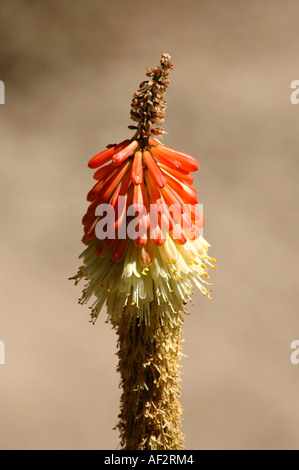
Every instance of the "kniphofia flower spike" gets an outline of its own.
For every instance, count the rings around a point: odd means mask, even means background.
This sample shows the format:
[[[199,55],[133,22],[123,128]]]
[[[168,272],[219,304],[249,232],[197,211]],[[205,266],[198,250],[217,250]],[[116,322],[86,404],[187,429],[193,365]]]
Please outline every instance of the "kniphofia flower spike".
[[[113,145],[93,157],[89,162],[89,168],[96,170],[94,176],[96,183],[86,197],[90,204],[83,218],[84,231],[83,242],[87,247],[81,256],[83,264],[75,278],[77,283],[82,277],[88,282],[79,303],[87,303],[93,295],[94,300],[90,310],[93,323],[103,306],[107,306],[108,318],[120,333],[120,369],[124,389],[137,386],[121,367],[128,367],[128,358],[123,351],[132,347],[121,335],[125,331],[130,336],[134,336],[143,329],[151,342],[157,344],[157,324],[168,326],[173,338],[173,357],[167,363],[177,359],[179,352],[180,335],[172,331],[181,325],[181,314],[190,300],[194,284],[205,295],[209,297],[208,269],[215,262],[207,255],[209,244],[199,233],[205,223],[198,209],[198,195],[192,185],[193,179],[192,173],[200,169],[197,160],[192,156],[165,146],[158,138],[162,134],[166,104],[165,95],[169,80],[169,72],[172,68],[169,55],[163,53],[160,66],[147,69],[148,80],[141,83],[132,100],[131,116],[137,125],[128,127],[136,132],[132,138]],[[176,396],[179,392],[177,381],[179,372],[167,373],[165,378],[156,363],[155,367],[156,385],[139,382],[140,396],[128,409],[129,393],[133,394],[136,390],[124,390],[120,427],[124,448],[166,448],[181,448],[182,437],[178,430],[170,440],[171,444],[167,444],[167,425],[152,432],[144,431],[132,444],[132,430],[128,424],[130,412],[138,420],[137,412],[144,417],[146,428],[149,422],[141,395],[151,386],[159,391],[159,377],[165,381],[174,380],[170,388]],[[163,406],[167,407],[169,396],[164,405],[160,402],[152,405],[161,411],[162,416],[171,429],[171,420],[179,422],[181,412],[178,405],[172,416],[163,415]],[[127,235],[131,223],[139,234],[132,238]],[[114,217],[107,217],[111,207]],[[141,347],[135,337],[135,348]],[[105,211],[97,210],[105,203]],[[99,240],[99,226],[103,229]],[[165,338],[160,346],[165,347]],[[169,356],[169,350],[163,354]],[[138,369],[137,363],[133,366]]]

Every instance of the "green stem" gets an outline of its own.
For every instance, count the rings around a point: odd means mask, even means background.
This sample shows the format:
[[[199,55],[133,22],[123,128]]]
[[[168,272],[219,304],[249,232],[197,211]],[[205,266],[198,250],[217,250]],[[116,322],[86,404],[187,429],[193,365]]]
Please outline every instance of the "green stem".
[[[177,314],[170,318],[162,313],[158,306],[153,302],[151,324],[140,323],[130,324],[124,313],[118,325],[114,325],[118,334],[118,353],[119,361],[118,370],[121,375],[121,385],[123,390],[121,398],[120,420],[117,426],[120,432],[121,443],[123,450],[177,450],[182,448],[184,437],[180,430],[182,410],[178,398],[180,394],[180,375],[178,362],[180,354],[181,342],[181,326],[183,322],[181,315]]]

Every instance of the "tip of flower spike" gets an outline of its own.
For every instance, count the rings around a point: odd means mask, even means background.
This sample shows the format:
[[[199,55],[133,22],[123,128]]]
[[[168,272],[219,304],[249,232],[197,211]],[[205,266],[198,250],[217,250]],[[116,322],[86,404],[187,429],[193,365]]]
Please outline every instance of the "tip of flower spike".
[[[165,132],[162,127],[155,127],[164,124],[165,118],[166,100],[164,96],[170,81],[169,76],[169,70],[172,70],[173,66],[170,62],[170,56],[167,54],[163,54],[161,59],[160,66],[153,68],[148,68],[146,75],[150,78],[140,83],[139,89],[134,94],[132,102],[131,117],[134,121],[138,123],[137,128],[137,134],[144,138],[148,138],[152,135],[158,136]]]

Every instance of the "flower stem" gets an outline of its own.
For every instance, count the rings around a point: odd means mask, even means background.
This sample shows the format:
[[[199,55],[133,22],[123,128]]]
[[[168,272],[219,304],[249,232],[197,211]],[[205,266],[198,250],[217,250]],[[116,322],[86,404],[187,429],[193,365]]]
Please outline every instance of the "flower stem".
[[[139,322],[137,318],[134,324],[124,313],[119,319],[119,323],[113,325],[118,334],[118,355],[119,359],[118,370],[121,375],[121,385],[123,390],[121,398],[120,420],[117,426],[120,432],[121,442],[123,450],[177,450],[182,448],[184,437],[180,430],[182,410],[178,398],[180,394],[180,373],[178,364],[181,346],[181,328],[183,321],[181,314],[176,314],[171,318],[160,310],[156,302],[152,302],[151,323]]]

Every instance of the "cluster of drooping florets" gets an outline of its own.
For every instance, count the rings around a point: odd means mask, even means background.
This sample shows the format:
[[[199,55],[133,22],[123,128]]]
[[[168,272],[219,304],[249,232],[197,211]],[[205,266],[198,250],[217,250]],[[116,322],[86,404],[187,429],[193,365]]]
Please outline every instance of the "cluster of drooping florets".
[[[163,53],[160,67],[148,70],[149,81],[143,82],[133,98],[131,116],[138,124],[134,137],[109,147],[92,158],[89,163],[89,167],[96,170],[94,176],[96,183],[87,196],[90,205],[83,218],[84,232],[83,242],[88,246],[82,254],[83,264],[75,278],[77,282],[84,277],[87,281],[80,303],[86,303],[94,294],[95,300],[92,306],[92,320],[96,319],[103,305],[107,304],[108,316],[115,319],[125,311],[133,318],[150,322],[150,309],[152,302],[156,302],[163,313],[173,315],[184,309],[185,304],[190,301],[192,288],[194,284],[208,297],[208,267],[213,265],[214,260],[207,255],[209,245],[199,233],[204,223],[198,208],[197,192],[192,186],[193,181],[192,172],[198,170],[199,164],[192,156],[165,146],[154,137],[164,131],[154,126],[163,124],[166,101],[164,97],[169,82],[170,57]],[[134,226],[134,236],[129,236],[129,230]],[[107,217],[110,210],[114,217]]]

